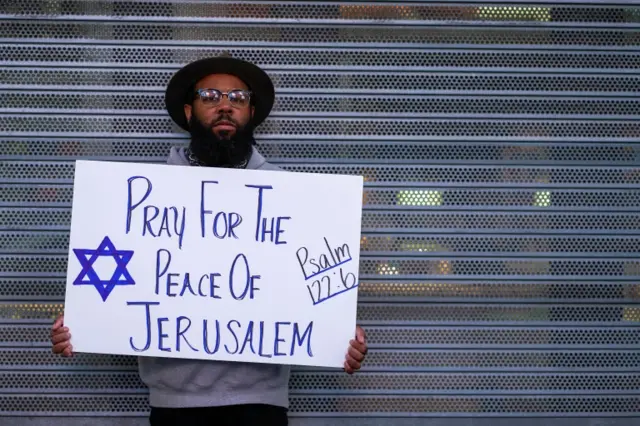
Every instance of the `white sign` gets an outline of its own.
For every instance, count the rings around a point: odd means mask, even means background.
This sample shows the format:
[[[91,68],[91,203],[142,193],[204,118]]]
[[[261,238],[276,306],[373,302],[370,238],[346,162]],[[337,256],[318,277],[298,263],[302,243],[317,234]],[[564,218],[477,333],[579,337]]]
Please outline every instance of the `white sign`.
[[[352,176],[125,163],[80,161],[76,162],[64,323],[70,328],[75,352],[337,367],[343,366],[350,339],[355,336],[363,178]]]

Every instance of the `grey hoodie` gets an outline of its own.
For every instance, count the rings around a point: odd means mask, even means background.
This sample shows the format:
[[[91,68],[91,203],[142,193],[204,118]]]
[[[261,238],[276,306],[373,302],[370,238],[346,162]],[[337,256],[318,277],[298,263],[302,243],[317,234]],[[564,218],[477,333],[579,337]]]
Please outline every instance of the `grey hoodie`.
[[[267,404],[288,407],[288,386],[290,370],[289,366],[269,364],[192,360],[168,358],[138,357],[140,378],[149,388],[150,405],[156,407],[200,407],[255,403]],[[270,170],[282,170],[267,162],[263,156],[254,148],[247,169]],[[168,165],[190,165],[182,148],[173,147],[169,154]]]

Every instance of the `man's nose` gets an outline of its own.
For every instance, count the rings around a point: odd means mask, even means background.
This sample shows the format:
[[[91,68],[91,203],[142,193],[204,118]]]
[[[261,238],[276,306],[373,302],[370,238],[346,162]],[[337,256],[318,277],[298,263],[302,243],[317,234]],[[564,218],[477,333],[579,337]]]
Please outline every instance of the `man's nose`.
[[[227,98],[223,96],[223,98],[220,102],[217,107],[217,112],[220,113],[224,112],[225,113],[230,114],[233,110],[231,105]]]

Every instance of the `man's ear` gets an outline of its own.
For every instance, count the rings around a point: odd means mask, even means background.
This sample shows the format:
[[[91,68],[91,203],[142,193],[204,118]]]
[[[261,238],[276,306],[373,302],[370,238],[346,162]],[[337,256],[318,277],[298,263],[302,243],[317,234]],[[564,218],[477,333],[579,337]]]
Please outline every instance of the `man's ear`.
[[[188,122],[191,120],[192,110],[192,106],[188,104],[185,104],[184,107],[184,111],[187,122]]]
[[[253,119],[255,110],[255,108],[253,105],[251,108],[251,119]]]

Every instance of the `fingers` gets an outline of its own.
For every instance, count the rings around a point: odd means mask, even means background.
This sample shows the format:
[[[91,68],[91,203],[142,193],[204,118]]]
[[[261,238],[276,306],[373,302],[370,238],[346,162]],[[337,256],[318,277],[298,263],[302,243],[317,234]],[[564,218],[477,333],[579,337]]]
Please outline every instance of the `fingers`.
[[[366,335],[363,329],[359,326],[356,327],[356,337],[350,341],[350,346],[346,355],[344,365],[344,370],[349,374],[353,374],[355,371],[360,369],[367,353]]]
[[[55,321],[53,324],[52,329],[53,333],[54,332],[62,326],[64,321],[64,315],[60,315]]]
[[[358,371],[361,367],[361,361],[359,361],[349,353],[348,355],[347,353],[346,359],[344,365],[345,371],[350,374],[353,374],[357,369]]]
[[[63,335],[57,335],[52,338],[52,345],[53,343],[52,351],[57,354],[61,354],[65,348],[71,348],[70,335],[61,334]]]
[[[51,340],[51,342],[55,345],[56,345],[65,341],[70,341],[71,337],[70,333],[66,332],[60,332],[52,335]]]
[[[63,325],[64,321],[64,316],[60,315],[55,321],[52,326],[51,335],[52,348],[52,352],[56,354],[61,354],[62,356],[69,357],[73,356],[73,349],[71,343],[70,344],[71,335],[69,332],[69,328]]]
[[[352,346],[350,347],[348,351],[345,359],[344,368],[347,373],[352,374],[357,370],[361,368],[365,355],[361,347],[365,345],[357,342],[352,342]]]
[[[53,350],[52,348],[53,353],[57,354],[61,354],[65,356],[71,356],[72,354],[72,347],[70,343],[70,341],[66,340],[64,341],[59,343],[53,346]]]
[[[355,371],[350,365],[347,360],[346,362],[345,360],[344,364],[344,368],[345,372],[349,374],[353,374]]]
[[[365,354],[367,353],[367,348],[365,343],[362,343],[351,339],[350,343],[349,352],[354,349],[361,354],[363,354],[363,359]]]
[[[356,361],[361,363],[364,359],[365,357],[365,351],[359,347],[352,345],[353,346],[349,347],[348,354],[348,359],[349,357],[352,359]]]

